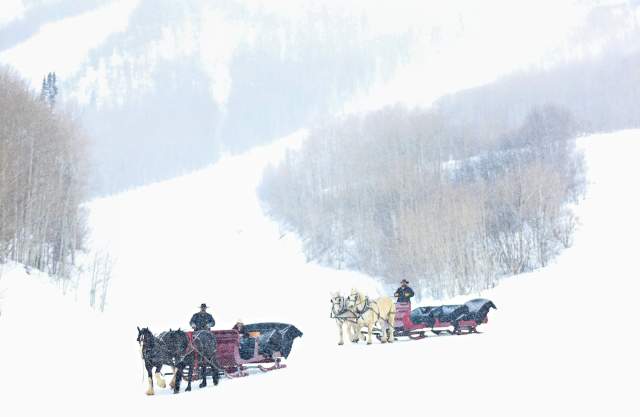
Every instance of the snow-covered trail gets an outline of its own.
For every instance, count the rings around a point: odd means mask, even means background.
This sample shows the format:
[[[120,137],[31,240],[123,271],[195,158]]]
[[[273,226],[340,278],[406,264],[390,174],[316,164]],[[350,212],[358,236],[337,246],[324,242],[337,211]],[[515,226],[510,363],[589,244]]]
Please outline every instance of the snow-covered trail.
[[[295,236],[281,237],[277,226],[262,214],[254,190],[266,161],[275,160],[299,137],[222,161],[208,170],[92,203],[93,247],[107,247],[117,260],[107,314],[90,314],[62,297],[53,297],[34,282],[9,289],[0,322],[0,358],[21,358],[2,365],[11,378],[1,382],[2,407],[30,415],[53,409],[72,415],[111,415],[122,411],[163,415],[200,412],[253,414],[266,408],[285,416],[309,412],[315,415],[429,413],[498,415],[583,414],[637,415],[638,407],[632,399],[638,385],[637,340],[631,324],[635,282],[640,273],[633,240],[640,234],[639,203],[634,191],[639,172],[634,157],[640,153],[640,130],[583,138],[591,183],[587,199],[579,207],[582,224],[575,245],[550,266],[538,272],[504,280],[496,289],[482,293],[499,305],[480,335],[435,338],[386,344],[337,346],[336,326],[328,317],[330,290],[358,286],[373,294],[379,287],[369,278],[353,272],[332,270],[306,263]],[[222,380],[219,386],[175,396],[159,389],[157,397],[146,397],[134,326],[149,326],[155,333],[170,327],[186,327],[189,317],[203,300],[211,306],[219,328],[229,328],[240,316],[245,322],[274,320],[293,323],[305,333],[295,342],[288,369],[236,380]],[[40,372],[43,340],[49,357],[45,379]],[[25,278],[8,276],[9,285]],[[15,336],[14,344],[3,341],[8,336]],[[32,300],[35,308],[23,301]]]

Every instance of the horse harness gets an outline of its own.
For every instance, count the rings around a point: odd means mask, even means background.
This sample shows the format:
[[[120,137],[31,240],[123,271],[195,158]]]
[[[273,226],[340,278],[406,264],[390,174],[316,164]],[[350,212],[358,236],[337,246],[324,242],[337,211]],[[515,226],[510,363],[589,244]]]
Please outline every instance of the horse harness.
[[[189,340],[189,345],[188,343],[187,351],[183,357],[182,360],[188,355],[194,352],[205,362],[209,365],[214,369],[219,372],[225,373],[224,369],[223,369],[213,360],[209,360],[205,354],[199,350],[197,348],[193,342],[194,339],[198,337],[198,335],[192,335],[192,336]],[[195,363],[194,366],[195,368]]]
[[[338,296],[331,299],[332,306],[330,318],[334,318],[335,319],[342,324],[342,323],[347,322],[356,324],[358,319],[357,315],[353,317],[343,315],[346,313],[354,314],[355,313],[348,309],[345,298],[341,296]],[[339,298],[338,304],[340,308],[336,313],[335,308],[337,304],[334,302],[334,298]]]
[[[388,326],[389,325],[393,327],[391,323],[385,318],[380,315],[379,308],[375,309],[370,306],[374,305],[378,306],[376,301],[371,301],[368,296],[364,296],[364,306],[360,311],[357,306],[358,301],[355,301],[355,311],[351,311],[356,315],[356,320],[361,320],[364,316],[364,314],[370,310],[377,316],[375,321],[382,320],[386,322]],[[356,300],[359,298],[359,294],[356,294]]]

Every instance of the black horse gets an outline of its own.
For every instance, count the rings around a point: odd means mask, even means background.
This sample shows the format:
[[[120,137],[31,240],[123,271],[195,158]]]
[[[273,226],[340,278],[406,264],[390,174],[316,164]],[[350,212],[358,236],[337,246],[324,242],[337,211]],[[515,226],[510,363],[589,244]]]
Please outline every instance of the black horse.
[[[156,381],[159,387],[165,388],[166,384],[161,375],[161,369],[164,364],[173,365],[165,345],[157,338],[156,338],[148,328],[138,328],[138,334],[137,341],[141,347],[142,356],[148,376],[149,387],[146,393],[148,395],[154,395],[152,371],[155,367],[155,373]]]
[[[219,379],[219,372],[221,369],[216,360],[216,341],[214,336],[209,330],[202,330],[193,332],[190,344],[186,334],[180,330],[174,331],[181,334],[176,336],[180,341],[178,348],[186,347],[183,354],[177,362],[176,382],[174,392],[179,392],[180,386],[180,380],[182,379],[184,368],[188,366],[188,384],[185,391],[190,391],[194,367],[199,365],[202,380],[198,387],[202,388],[207,386],[207,369],[209,366],[212,370],[212,378],[214,385],[218,385]]]

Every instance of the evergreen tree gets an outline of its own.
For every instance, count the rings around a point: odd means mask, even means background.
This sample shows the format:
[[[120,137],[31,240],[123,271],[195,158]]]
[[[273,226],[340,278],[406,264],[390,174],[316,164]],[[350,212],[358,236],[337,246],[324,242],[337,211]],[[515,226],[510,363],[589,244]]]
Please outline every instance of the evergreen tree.
[[[51,107],[55,106],[56,97],[58,93],[58,89],[56,83],[56,76],[55,72],[50,72],[43,80],[41,91],[40,99],[44,101]]]
[[[45,101],[47,100],[47,96],[49,95],[47,82],[46,77],[43,77],[42,85],[41,90],[40,99],[41,101]]]

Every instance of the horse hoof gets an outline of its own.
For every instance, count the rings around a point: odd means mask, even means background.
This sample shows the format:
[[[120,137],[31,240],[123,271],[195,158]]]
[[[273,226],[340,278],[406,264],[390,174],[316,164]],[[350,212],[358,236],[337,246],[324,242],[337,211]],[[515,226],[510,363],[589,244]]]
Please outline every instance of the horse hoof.
[[[388,342],[385,340],[381,340],[382,345],[383,344],[386,344]]]
[[[344,342],[338,342],[339,347],[340,346],[344,344]]]
[[[200,383],[202,384],[199,384],[199,388],[203,388],[207,386],[208,385],[204,383]]]
[[[372,343],[373,342],[369,341],[368,340],[367,345],[371,345]]]
[[[148,390],[147,392],[146,390],[146,395],[148,395],[149,396],[154,395],[154,391],[152,390]]]
[[[191,391],[191,387],[188,387],[184,390],[187,392]]]

